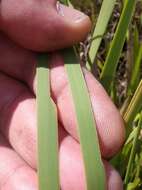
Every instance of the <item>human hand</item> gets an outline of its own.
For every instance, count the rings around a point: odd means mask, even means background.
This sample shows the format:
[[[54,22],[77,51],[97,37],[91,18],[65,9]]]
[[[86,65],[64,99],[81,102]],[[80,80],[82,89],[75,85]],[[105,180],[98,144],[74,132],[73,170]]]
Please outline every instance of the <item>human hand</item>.
[[[39,40],[33,46],[32,39],[30,43],[21,37],[21,32],[17,32],[17,36],[10,33],[10,30],[2,30],[13,40],[9,40],[5,34],[1,32],[0,37],[0,97],[1,95],[0,104],[0,133],[0,190],[37,190],[36,157],[37,130],[36,127],[36,103],[35,99],[36,95],[36,80],[35,71],[37,62],[36,53],[25,49],[15,44],[15,42],[23,46],[33,50],[50,50],[55,48],[54,43],[47,38],[45,43],[42,37],[42,32],[39,36]],[[60,159],[60,167],[61,189],[64,190],[85,190],[85,180],[79,143],[76,128],[76,117],[73,108],[73,102],[69,91],[69,87],[65,70],[64,70],[62,57],[58,53],[54,53],[50,61],[51,69],[51,87],[53,99],[58,109],[60,145],[59,153]],[[120,178],[116,171],[113,169],[105,159],[113,156],[120,148],[124,140],[124,129],[123,122],[117,110],[102,87],[90,73],[84,69],[84,72],[92,102],[94,114],[96,121],[102,155],[106,171],[108,190],[122,190],[122,183]],[[82,30],[82,36],[84,37],[89,29],[89,21],[86,17],[86,21],[80,21],[80,25],[77,27],[78,35]],[[63,47],[71,44],[75,42],[74,35],[70,31],[70,36],[73,41],[68,41],[68,37],[61,41],[58,38],[56,39],[57,47]],[[19,26],[13,21],[10,27],[16,32]],[[46,28],[44,32],[51,35],[49,28]],[[30,37],[36,31],[32,29],[30,34],[29,32]],[[0,3],[10,2],[5,0]],[[76,32],[76,27],[73,28],[74,32]],[[64,33],[64,30],[62,31],[62,24],[60,30]],[[40,27],[39,32],[43,31]],[[28,22],[34,22],[33,19]],[[21,29],[23,20],[21,20]],[[34,9],[34,4],[31,5]],[[8,15],[9,11],[5,14]],[[54,20],[52,24],[54,25]]]

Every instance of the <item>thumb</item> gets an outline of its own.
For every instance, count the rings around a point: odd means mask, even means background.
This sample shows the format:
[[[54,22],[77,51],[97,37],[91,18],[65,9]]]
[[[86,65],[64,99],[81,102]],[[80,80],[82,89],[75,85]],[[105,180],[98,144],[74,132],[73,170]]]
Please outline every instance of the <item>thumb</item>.
[[[56,2],[56,0],[1,0],[0,5],[1,10],[0,15],[0,29],[4,32],[13,40],[17,43],[26,48],[37,51],[50,51],[69,46],[84,39],[90,30],[91,26],[91,23],[88,16],[70,7],[67,7]]]

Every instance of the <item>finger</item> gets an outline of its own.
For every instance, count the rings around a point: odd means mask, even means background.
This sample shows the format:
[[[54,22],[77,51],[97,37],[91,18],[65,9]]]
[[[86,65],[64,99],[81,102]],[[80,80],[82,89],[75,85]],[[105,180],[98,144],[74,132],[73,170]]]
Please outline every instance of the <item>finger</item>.
[[[91,26],[90,22],[89,17],[78,11],[72,8],[61,5],[54,0],[41,0],[43,1],[35,0],[27,0],[23,1],[15,0],[1,0],[0,24],[1,30],[5,32],[12,40],[26,48],[38,51],[50,51],[68,46],[69,46],[84,39],[90,30]]]
[[[62,190],[85,190],[86,188],[85,177],[83,164],[81,152],[79,144],[70,136],[65,134],[67,133],[66,132],[62,130],[61,132],[62,136],[60,148],[60,170],[61,184]],[[112,167],[108,162],[104,161],[104,163],[106,174],[107,190],[122,190],[123,188],[122,180],[121,179],[119,175]],[[66,180],[66,184],[65,182]]]
[[[0,189],[3,190],[23,190],[21,189],[28,190],[37,190],[37,179],[36,172],[29,167],[15,152],[11,149],[9,145],[1,135],[0,136]]]
[[[98,134],[100,142],[101,150],[104,157],[109,157],[113,155],[119,150],[123,143],[125,134],[123,121],[119,113],[114,105],[99,82],[88,72],[84,69],[84,73],[92,103],[94,114],[94,115],[96,121]],[[74,109],[73,102],[71,95],[68,81],[67,77],[61,56],[57,55],[52,56],[51,65],[51,86],[54,99],[58,108],[59,118],[66,130],[76,139],[78,139],[77,130],[77,126],[76,117]]]
[[[18,190],[22,189],[27,190],[32,190],[37,189],[37,177],[35,171],[32,170],[9,146],[6,142],[4,138],[0,135],[0,150],[1,154],[0,161],[0,189],[3,190]],[[77,142],[67,135],[65,131],[62,131],[60,135],[61,137],[60,142],[61,140],[60,151],[60,168],[61,186],[62,190],[85,190],[85,180],[83,166],[79,145]],[[122,182],[119,175],[118,174],[108,163],[105,163],[106,174],[107,178],[107,190],[120,190],[122,189]]]
[[[36,130],[37,132],[36,123],[36,109],[35,100],[33,95],[23,84],[0,73],[0,97],[1,95],[0,102],[0,129],[2,133],[7,139],[11,145],[21,157],[23,157],[26,162],[34,168],[36,168],[36,162],[35,158],[36,146],[35,141],[36,143]]]
[[[37,58],[36,57],[37,55],[31,51],[25,49],[19,46],[12,41],[5,35],[1,32],[0,33],[0,72],[1,70],[4,74],[5,73],[13,78],[17,79],[25,83],[32,89],[33,89],[33,83],[35,75]]]

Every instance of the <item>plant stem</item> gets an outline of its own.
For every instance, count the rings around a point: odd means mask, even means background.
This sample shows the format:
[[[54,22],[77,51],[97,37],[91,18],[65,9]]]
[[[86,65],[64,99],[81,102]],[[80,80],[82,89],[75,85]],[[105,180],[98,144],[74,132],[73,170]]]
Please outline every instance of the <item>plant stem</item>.
[[[135,93],[128,107],[126,113],[125,111],[124,120],[125,122],[127,127],[126,130],[126,135],[128,138],[128,134],[129,135],[132,128],[132,123],[134,119],[134,118],[141,108],[142,106],[142,99],[141,101],[142,95],[142,80],[141,80]]]
[[[127,168],[125,177],[124,181],[125,185],[127,185],[129,180],[129,176],[131,171],[131,169],[134,159],[136,151],[137,144],[140,133],[140,131],[142,127],[142,113],[141,111],[140,118],[137,129],[133,142],[133,144],[131,152],[130,157]]]

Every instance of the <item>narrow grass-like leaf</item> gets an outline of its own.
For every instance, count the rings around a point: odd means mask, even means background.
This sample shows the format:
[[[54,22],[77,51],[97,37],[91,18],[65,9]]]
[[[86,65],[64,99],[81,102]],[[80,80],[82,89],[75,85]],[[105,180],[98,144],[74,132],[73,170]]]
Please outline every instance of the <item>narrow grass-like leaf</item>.
[[[38,57],[37,78],[37,103],[38,133],[38,174],[39,190],[58,190],[60,189],[59,182],[59,175],[58,156],[58,125],[56,109],[51,99],[50,94],[50,86],[49,75],[48,60],[48,56],[45,54],[43,54]]]
[[[128,134],[129,135],[132,128],[132,123],[137,113],[138,113],[142,106],[142,80],[141,80],[137,89],[130,103],[124,116],[124,120],[126,124],[127,128],[126,129],[126,135],[128,138]]]
[[[66,5],[70,5],[70,1],[68,0],[60,0],[60,2]]]
[[[137,131],[137,128],[136,127],[134,128],[133,129],[126,141],[124,147],[124,149],[126,145],[127,146],[131,141],[132,143],[132,141],[134,138]],[[138,122],[140,118],[140,114],[137,114],[134,120],[134,123],[138,123]]]
[[[134,12],[136,3],[136,0],[125,0],[124,7],[118,24],[110,49],[107,56],[105,64],[103,70],[101,74],[101,81],[103,85],[108,92],[110,91],[111,83],[113,81],[115,74],[118,62],[126,37],[127,30]]]
[[[133,51],[134,57],[134,61],[136,61],[138,55],[138,51],[137,51],[139,48],[140,44],[139,37],[139,33],[138,28],[136,23],[135,25],[134,32],[133,36],[134,35],[133,39],[134,38],[133,42],[134,40],[133,44],[134,42],[133,49],[134,53]]]
[[[140,79],[140,69],[142,58],[142,44],[141,44],[137,51],[138,51],[137,57],[134,64],[133,69],[133,70],[129,86],[129,90],[128,94],[133,94],[135,91],[137,86]]]
[[[68,0],[60,0],[60,3],[64,3],[62,4],[68,5]]]
[[[77,119],[78,129],[78,133],[80,138],[81,148],[83,156],[85,170],[86,178],[87,190],[105,190],[106,185],[105,182],[105,173],[103,164],[101,158],[101,154],[100,152],[98,139],[95,122],[90,99],[85,80],[82,72],[81,67],[75,54],[73,50],[74,49],[63,50],[63,55],[65,63],[65,67],[67,71],[69,82],[71,89],[72,96],[74,101],[74,105],[76,113]]]
[[[124,103],[123,103],[121,108],[120,109],[120,113],[122,116],[123,118],[126,112],[130,102],[132,98],[132,96],[130,95],[125,99]]]
[[[128,164],[125,178],[124,183],[127,184],[128,184],[130,172],[131,172],[131,166],[132,166],[135,155],[137,144],[140,133],[140,131],[142,127],[142,113],[141,111],[139,123],[138,124],[137,131],[134,138],[133,143],[133,144],[129,160]]]
[[[134,95],[131,100],[129,105],[124,113],[126,113],[123,116],[126,126],[126,140],[127,138],[128,142],[131,137],[129,136],[131,133],[133,125],[133,122],[138,113],[142,107],[142,80],[141,80]],[[120,164],[119,161],[120,157],[120,153],[119,153],[112,159],[111,163],[116,167]]]
[[[92,42],[89,50],[88,57],[89,55],[89,59],[90,61],[92,65],[94,61],[98,50],[103,37],[105,32],[107,28],[108,23],[112,14],[116,0],[103,0],[103,1],[100,12],[95,28],[92,36]]]

